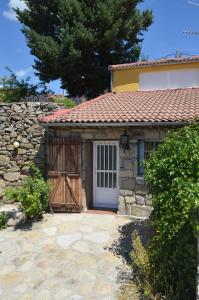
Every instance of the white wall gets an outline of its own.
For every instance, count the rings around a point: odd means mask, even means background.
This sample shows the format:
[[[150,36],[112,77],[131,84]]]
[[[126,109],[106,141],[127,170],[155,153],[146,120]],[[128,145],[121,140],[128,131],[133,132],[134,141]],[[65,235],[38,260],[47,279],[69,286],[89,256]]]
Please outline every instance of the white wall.
[[[141,91],[148,90],[158,90],[182,88],[195,87],[199,87],[199,69],[186,69],[182,70],[165,71],[157,72],[152,72],[140,73],[139,78],[139,88]]]

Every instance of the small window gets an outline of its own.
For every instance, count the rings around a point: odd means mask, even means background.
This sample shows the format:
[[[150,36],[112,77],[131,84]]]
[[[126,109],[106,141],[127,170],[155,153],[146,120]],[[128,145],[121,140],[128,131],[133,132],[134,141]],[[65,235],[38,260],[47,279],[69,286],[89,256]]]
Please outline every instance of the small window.
[[[148,160],[149,159],[152,152],[156,149],[160,142],[154,141],[139,141],[138,144],[138,176],[143,176],[144,174],[144,168],[143,164],[144,160]]]

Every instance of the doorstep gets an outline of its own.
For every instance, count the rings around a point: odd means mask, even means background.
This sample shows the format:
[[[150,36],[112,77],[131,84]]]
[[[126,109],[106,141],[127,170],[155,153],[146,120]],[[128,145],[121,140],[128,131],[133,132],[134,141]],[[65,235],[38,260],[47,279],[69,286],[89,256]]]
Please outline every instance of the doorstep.
[[[115,209],[109,209],[105,208],[107,209],[103,208],[105,209],[101,208],[90,208],[92,209],[87,209],[89,210],[85,211],[85,213],[92,214],[108,215],[117,215],[117,210]]]

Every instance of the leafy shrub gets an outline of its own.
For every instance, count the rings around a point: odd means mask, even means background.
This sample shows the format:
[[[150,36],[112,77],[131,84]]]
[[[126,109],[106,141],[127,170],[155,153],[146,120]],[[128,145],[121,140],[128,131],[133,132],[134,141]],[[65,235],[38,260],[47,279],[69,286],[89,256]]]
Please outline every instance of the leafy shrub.
[[[48,206],[48,196],[50,191],[50,187],[48,183],[44,180],[38,168],[32,163],[30,165],[30,175],[28,179],[26,181],[23,187],[14,189],[6,189],[5,194],[6,192],[6,196],[10,199],[15,199],[15,200],[20,202],[22,206],[22,208],[27,218],[31,219],[40,218]]]
[[[170,300],[190,300],[195,299],[195,288],[197,248],[196,241],[198,224],[197,211],[199,204],[199,126],[195,124],[193,124],[172,132],[171,132],[165,140],[152,155],[149,161],[145,163],[146,172],[145,177],[149,184],[153,198],[153,212],[151,217],[152,223],[155,229],[155,236],[152,240],[149,250],[149,257],[150,271],[155,277],[152,283],[156,292],[160,293]]]
[[[13,187],[9,187],[11,188],[6,188],[5,190],[5,194],[7,198],[13,200],[17,202],[19,201],[21,189],[19,188]]]
[[[32,194],[37,193],[39,193],[39,197],[42,207],[42,208],[44,212],[47,208],[48,204],[48,198],[50,190],[50,186],[49,185],[44,179],[39,169],[32,163],[30,165],[30,172],[31,176],[27,179],[26,183],[29,190]]]
[[[58,98],[53,97],[52,100],[53,98],[53,102],[60,104],[62,104],[67,108],[71,108],[75,106],[74,101],[71,99],[66,97]]]
[[[0,213],[0,229],[2,229],[6,227],[7,219],[7,218],[5,214],[6,213]]]

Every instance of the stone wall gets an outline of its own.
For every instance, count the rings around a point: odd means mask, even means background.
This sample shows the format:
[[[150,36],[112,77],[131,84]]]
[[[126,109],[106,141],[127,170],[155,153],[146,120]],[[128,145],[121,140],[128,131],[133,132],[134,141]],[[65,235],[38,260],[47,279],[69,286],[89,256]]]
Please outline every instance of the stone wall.
[[[138,176],[138,140],[157,141],[162,141],[170,128],[159,126],[147,126],[145,127],[132,127],[126,128],[130,138],[129,143],[129,150],[125,150],[125,153],[120,147],[119,160],[119,187],[118,204],[118,214],[125,215],[132,215],[138,217],[148,217],[151,212],[151,197],[148,193],[148,188],[144,178]],[[83,194],[84,196],[83,203],[85,210],[89,207],[93,200],[93,196],[90,192],[92,185],[92,179],[88,171],[91,166],[92,169],[92,162],[91,164],[92,157],[90,149],[90,145],[92,145],[93,140],[115,140],[120,141],[120,136],[124,133],[125,129],[124,127],[115,127],[81,128],[76,127],[70,128],[65,128],[49,128],[49,134],[57,136],[66,137],[81,138],[83,142],[83,185]]]
[[[167,130],[159,128],[143,128],[138,129],[129,131],[130,136],[129,149],[124,152],[120,150],[120,187],[119,206],[118,210],[119,214],[124,215],[132,215],[140,217],[148,217],[151,212],[151,197],[148,193],[148,187],[143,177],[138,177],[138,140],[162,140],[166,134]]]
[[[51,103],[42,103],[28,102],[26,103],[0,103],[0,201],[7,202],[7,200],[4,194],[4,188],[8,186],[16,186],[23,183],[28,174],[28,165],[30,161],[34,161],[40,168],[43,172],[45,167],[45,155],[44,130],[38,123],[38,118],[45,114],[49,114],[60,108],[57,104]],[[16,140],[19,144],[19,148],[16,150],[13,145]]]

